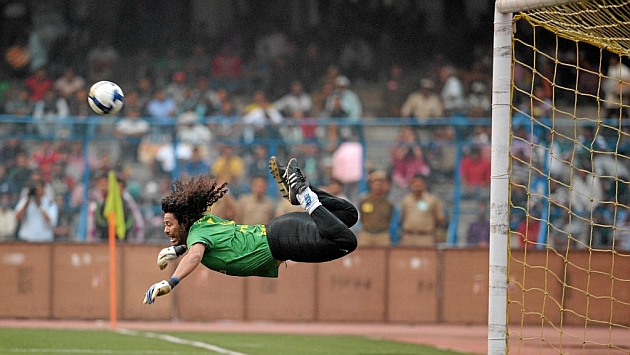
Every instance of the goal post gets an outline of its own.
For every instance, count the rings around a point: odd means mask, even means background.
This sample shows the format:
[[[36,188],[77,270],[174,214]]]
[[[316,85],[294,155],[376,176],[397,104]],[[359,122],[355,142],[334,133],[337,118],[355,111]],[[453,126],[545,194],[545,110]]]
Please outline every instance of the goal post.
[[[519,354],[630,354],[630,0],[496,0],[494,19],[492,111],[492,168],[490,204],[488,355]]]

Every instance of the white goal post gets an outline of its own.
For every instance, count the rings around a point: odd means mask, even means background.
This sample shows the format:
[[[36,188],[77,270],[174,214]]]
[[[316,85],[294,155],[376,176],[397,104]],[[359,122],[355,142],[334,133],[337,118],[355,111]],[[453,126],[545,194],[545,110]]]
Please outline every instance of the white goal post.
[[[514,235],[510,220],[511,204],[512,145],[513,141],[512,116],[515,111],[515,94],[514,71],[515,63],[515,18],[522,13],[528,18],[530,10],[534,12],[534,32],[539,28],[544,28],[556,36],[556,52],[548,55],[547,48],[538,48],[535,39],[532,43],[520,44],[534,53],[527,60],[535,62],[540,59],[550,61],[558,67],[567,68],[575,72],[574,87],[567,88],[556,82],[555,74],[549,84],[553,90],[564,90],[575,96],[574,106],[578,107],[577,100],[584,97],[597,102],[597,114],[584,119],[574,112],[568,112],[575,122],[575,133],[579,128],[578,123],[614,130],[618,133],[616,144],[629,135],[621,128],[629,121],[623,121],[621,115],[624,108],[630,110],[624,104],[625,94],[619,94],[620,110],[618,125],[607,126],[603,107],[611,101],[603,96],[603,82],[609,78],[604,72],[603,58],[610,56],[628,59],[628,44],[630,40],[630,0],[495,0],[493,37],[492,126],[490,217],[489,270],[488,279],[489,284],[488,325],[488,355],[527,354],[527,352],[519,349],[510,349],[511,322],[509,318],[511,289],[510,280],[511,251],[514,241]],[[557,253],[546,241],[535,240],[533,250],[540,249],[552,250],[551,257],[565,262],[564,271],[573,266],[573,255],[583,252],[611,258],[613,265],[607,270],[611,285],[607,295],[599,298],[588,285],[583,289],[578,289],[561,277],[554,273],[552,262],[543,272],[553,274],[550,282],[556,282],[575,294],[584,297],[587,311],[583,314],[574,312],[565,317],[566,308],[563,287],[561,300],[550,298],[555,311],[560,308],[560,322],[549,321],[551,330],[556,331],[563,336],[566,319],[572,317],[578,318],[578,323],[583,320],[582,333],[573,338],[583,347],[575,349],[576,353],[588,353],[588,349],[607,348],[610,354],[618,352],[628,353],[628,345],[624,342],[620,346],[616,335],[620,329],[626,336],[630,333],[630,326],[627,320],[614,319],[613,312],[626,316],[626,311],[630,310],[630,304],[625,293],[619,298],[619,289],[630,287],[630,277],[618,275],[614,260],[621,258],[629,259],[627,250],[616,249],[614,242],[610,249],[600,248],[588,243],[581,249],[569,255],[569,247]],[[588,45],[599,50],[599,63],[595,63],[594,69],[585,70],[577,57],[582,54],[578,50]],[[583,94],[578,87],[578,77],[585,72],[599,78],[599,84],[596,94]],[[541,335],[539,340],[541,344],[535,354],[565,354],[566,350],[549,343],[545,337],[550,331],[546,330],[545,336]],[[581,11],[585,13],[590,11],[595,18],[593,27],[588,21],[574,33],[572,11]],[[589,302],[595,303],[603,300],[609,303],[610,318],[598,318],[589,312]],[[591,341],[587,338],[587,332],[593,324],[602,326],[609,331],[607,340],[601,342]],[[558,43],[567,39],[570,45],[574,43],[576,55],[570,59],[561,58],[558,54]],[[609,154],[617,159],[625,159],[622,163],[628,165],[627,157],[618,158],[616,148],[612,151],[596,151],[592,144],[585,149],[590,151],[591,164],[597,154]],[[616,217],[617,208],[630,211],[630,207],[625,202],[601,200],[604,204],[608,202],[613,205]],[[527,92],[528,88],[518,93],[528,97],[532,103],[539,99],[534,94],[534,80],[532,80],[531,91]],[[548,172],[542,172],[530,161],[529,169],[540,176],[553,180]],[[611,22],[624,27],[612,33],[600,30]],[[603,226],[594,221],[592,210],[590,216],[590,233],[591,243],[594,234],[593,230]],[[562,136],[566,141],[574,144],[573,153],[580,144],[577,133],[570,137]],[[538,10],[546,14],[551,13],[553,17],[547,22],[535,22],[542,17],[535,17]],[[588,266],[580,270],[587,274],[601,274],[595,265],[591,268],[589,255]],[[531,77],[537,80],[541,70],[534,65],[526,68]],[[598,177],[629,185],[627,180],[622,180],[616,174],[612,176],[602,175]],[[617,225],[613,223],[602,227],[610,227],[612,239],[616,238]],[[537,217],[551,229],[557,226],[552,226],[543,213]],[[581,170],[579,164],[571,161],[566,164],[573,170]],[[533,315],[542,318],[541,333],[546,324],[545,313]],[[550,149],[541,143],[531,143],[532,148]],[[524,318],[533,316],[521,304]],[[570,199],[566,206],[567,214],[572,216]],[[570,192],[573,187],[573,175],[566,187]],[[564,114],[553,102],[552,110]],[[568,231],[567,243],[574,241],[572,235]],[[529,289],[524,283],[520,285],[522,293]],[[581,19],[576,17],[576,27],[582,26]],[[588,173],[597,177],[595,170],[591,169]],[[620,87],[627,82],[618,79]],[[564,15],[568,15],[569,20],[563,23]],[[525,259],[522,268],[529,266]],[[523,188],[529,193],[529,184]],[[527,209],[525,218],[529,217],[529,209]],[[532,112],[531,121],[536,121]],[[551,200],[547,194],[543,199]],[[515,332],[515,338],[521,335]],[[555,116],[551,116],[552,123]],[[544,289],[545,296],[548,290]],[[526,323],[521,321],[520,326]],[[556,133],[552,127],[551,132]],[[567,37],[561,37],[568,33]],[[600,8],[602,13],[599,17]]]

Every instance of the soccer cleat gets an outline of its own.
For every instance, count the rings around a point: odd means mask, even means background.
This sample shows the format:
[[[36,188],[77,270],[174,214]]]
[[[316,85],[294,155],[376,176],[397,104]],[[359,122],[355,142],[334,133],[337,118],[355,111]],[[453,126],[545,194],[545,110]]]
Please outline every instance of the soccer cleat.
[[[292,158],[288,163],[285,171],[283,175],[283,180],[287,182],[289,187],[289,200],[292,205],[300,205],[297,195],[304,191],[306,188],[310,186],[299,167],[296,159]]]
[[[289,185],[283,177],[286,171],[286,168],[278,163],[276,157],[272,156],[269,161],[269,168],[272,175],[276,181],[283,198],[289,200]]]

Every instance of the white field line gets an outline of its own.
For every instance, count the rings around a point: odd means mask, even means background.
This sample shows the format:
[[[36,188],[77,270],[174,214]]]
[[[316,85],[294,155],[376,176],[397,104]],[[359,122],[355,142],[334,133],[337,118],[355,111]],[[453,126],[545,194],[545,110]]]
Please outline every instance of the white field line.
[[[183,352],[175,351],[134,350],[111,350],[103,349],[99,350],[89,349],[38,349],[34,348],[26,349],[16,349],[6,349],[10,353],[33,354],[101,354],[114,355],[118,354],[127,355],[173,355],[184,354]]]
[[[168,335],[155,333],[151,332],[145,332],[141,333],[136,331],[124,329],[118,329],[117,332],[123,334],[135,336],[143,336],[149,338],[154,338],[177,344],[180,344],[192,346],[215,352],[220,354],[227,355],[248,355],[246,354],[222,348],[218,346],[198,341],[193,341],[180,338]]]

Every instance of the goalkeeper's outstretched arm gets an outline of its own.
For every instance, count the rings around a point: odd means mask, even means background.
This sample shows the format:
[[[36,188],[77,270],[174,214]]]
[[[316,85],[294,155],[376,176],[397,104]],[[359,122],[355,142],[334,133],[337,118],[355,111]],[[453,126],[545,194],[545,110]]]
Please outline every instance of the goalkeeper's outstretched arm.
[[[206,246],[200,243],[196,243],[190,248],[177,267],[170,280],[163,280],[152,285],[145,294],[143,303],[148,304],[152,304],[155,300],[156,297],[167,294],[183,279],[193,272],[201,262]]]

